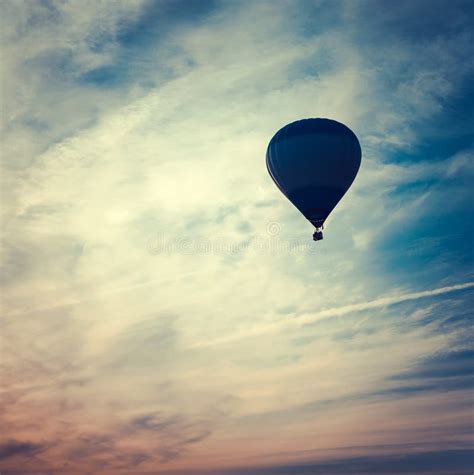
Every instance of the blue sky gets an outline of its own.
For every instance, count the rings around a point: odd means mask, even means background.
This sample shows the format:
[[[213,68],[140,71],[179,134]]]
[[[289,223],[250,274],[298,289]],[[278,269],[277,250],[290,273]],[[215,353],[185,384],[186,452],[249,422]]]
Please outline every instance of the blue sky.
[[[472,310],[473,274],[472,3],[460,1],[234,1],[136,1],[118,2],[3,2],[2,7],[2,307],[1,348],[3,413],[0,464],[1,473],[352,473],[414,473],[464,474],[472,472]],[[347,124],[360,138],[363,163],[352,188],[330,216],[322,243],[313,244],[311,226],[278,191],[265,170],[265,149],[271,137],[282,125],[304,117],[328,117]]]

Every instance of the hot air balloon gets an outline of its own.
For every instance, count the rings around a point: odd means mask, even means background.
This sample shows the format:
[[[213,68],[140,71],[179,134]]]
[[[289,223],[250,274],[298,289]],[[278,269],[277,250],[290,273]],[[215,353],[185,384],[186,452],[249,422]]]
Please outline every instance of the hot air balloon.
[[[293,204],[316,228],[312,238],[316,241],[321,240],[324,222],[352,184],[360,167],[361,157],[361,148],[356,135],[346,126],[336,121],[323,118],[311,118],[297,121],[286,125],[275,134],[269,143],[266,156],[267,168],[271,177],[279,189]]]

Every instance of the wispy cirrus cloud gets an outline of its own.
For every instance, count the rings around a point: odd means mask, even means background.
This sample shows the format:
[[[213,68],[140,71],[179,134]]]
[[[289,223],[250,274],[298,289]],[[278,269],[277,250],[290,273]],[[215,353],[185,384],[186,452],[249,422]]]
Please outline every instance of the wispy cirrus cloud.
[[[298,313],[292,315],[294,318],[290,320],[278,321],[264,326],[251,329],[248,333],[232,335],[221,340],[197,343],[197,347],[226,343],[246,337],[253,337],[259,335],[267,335],[275,331],[281,331],[288,327],[295,326],[302,326],[314,323],[320,320],[379,308],[383,308],[409,301],[433,297],[460,290],[471,289],[474,285],[472,281],[467,283],[435,289],[384,297],[371,301],[351,304],[340,307],[336,307],[322,310],[318,312],[313,312],[306,310],[302,310]]]

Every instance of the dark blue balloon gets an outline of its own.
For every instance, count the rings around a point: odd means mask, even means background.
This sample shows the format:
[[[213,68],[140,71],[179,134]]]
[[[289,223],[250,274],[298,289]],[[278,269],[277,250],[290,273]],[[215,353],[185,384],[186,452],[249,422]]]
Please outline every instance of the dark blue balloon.
[[[317,229],[313,237],[316,241],[323,238],[321,230],[326,219],[352,184],[359,169],[361,160],[361,149],[357,137],[348,127],[334,120],[317,118],[319,119],[305,119],[288,124],[277,132],[268,145],[266,160],[268,171],[279,189]]]

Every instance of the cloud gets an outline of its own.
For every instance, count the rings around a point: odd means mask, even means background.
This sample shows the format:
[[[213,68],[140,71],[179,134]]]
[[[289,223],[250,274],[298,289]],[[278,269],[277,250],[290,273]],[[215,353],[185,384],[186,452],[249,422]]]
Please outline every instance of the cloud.
[[[425,291],[402,294],[380,298],[372,301],[358,303],[327,309],[317,312],[311,312],[302,310],[294,315],[294,319],[274,323],[263,327],[251,329],[247,334],[234,335],[221,340],[201,342],[196,344],[197,347],[231,342],[246,337],[252,337],[283,329],[289,326],[301,326],[310,324],[322,319],[340,316],[377,308],[382,308],[408,301],[436,296],[460,290],[469,289],[474,287],[474,282],[467,282],[467,283]]]
[[[397,393],[421,391],[444,391],[470,389],[474,388],[474,379],[472,375],[473,352],[469,349],[460,349],[455,351],[440,354],[436,354],[421,361],[408,370],[400,374],[391,377],[392,380],[398,382],[403,385],[393,389]]]
[[[410,474],[419,473],[445,474],[449,472],[453,474],[462,474],[470,470],[472,462],[472,452],[468,449],[455,449],[434,452],[408,453],[393,456],[374,456],[340,459],[324,462],[265,467],[258,466],[246,469],[225,470],[219,473],[226,475],[245,475],[250,474],[254,475],[281,474],[304,475],[331,474],[341,474],[356,473],[360,474],[385,473]]]
[[[42,444],[40,444],[24,441],[9,440],[11,441],[4,442],[0,446],[0,460],[15,456],[28,457],[32,456],[42,451],[47,447]]]
[[[213,464],[220,467],[265,460],[288,464],[305,459],[304,451],[319,448],[318,457],[342,457],[357,437],[369,458],[372,447],[382,444],[401,454],[400,439],[414,444],[429,436],[430,451],[442,453],[445,440],[462,440],[466,413],[466,386],[441,375],[464,370],[452,360],[466,349],[472,280],[468,217],[471,199],[472,151],[463,140],[452,145],[463,127],[453,104],[463,95],[470,69],[469,30],[462,2],[444,12],[406,2],[381,10],[369,2],[232,2],[202,2],[185,9],[178,2],[70,3],[8,3],[4,21],[5,118],[2,185],[4,236],[2,243],[2,381],[6,381],[4,427],[11,440],[55,441],[41,456],[43,466],[76,472],[155,471],[163,467],[188,471]],[[264,156],[269,137],[285,123],[306,116],[329,116],[347,123],[360,137],[364,154],[360,175],[329,221],[324,241],[313,247],[310,227],[275,188],[265,169]],[[373,459],[353,462],[359,467],[378,466]]]
[[[156,413],[139,416],[133,419],[129,424],[125,430],[132,433],[149,432],[160,439],[160,445],[155,451],[160,457],[161,462],[165,463],[182,456],[186,451],[189,445],[198,443],[210,436],[212,432],[205,422],[194,421],[190,421],[181,415],[169,416],[163,417]]]

